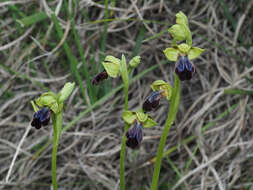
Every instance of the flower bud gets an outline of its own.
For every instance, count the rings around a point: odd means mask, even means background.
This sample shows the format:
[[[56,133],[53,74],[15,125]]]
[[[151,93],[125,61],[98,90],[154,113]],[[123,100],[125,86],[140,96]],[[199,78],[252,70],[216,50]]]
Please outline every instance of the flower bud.
[[[136,56],[134,57],[130,60],[129,65],[134,68],[136,68],[140,63],[141,56],[140,58],[140,56]]]

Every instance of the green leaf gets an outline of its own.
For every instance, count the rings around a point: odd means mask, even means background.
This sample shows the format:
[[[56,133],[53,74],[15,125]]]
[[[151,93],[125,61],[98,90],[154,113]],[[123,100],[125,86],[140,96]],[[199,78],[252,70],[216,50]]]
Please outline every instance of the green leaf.
[[[188,55],[188,59],[191,60],[192,60],[200,56],[200,54],[201,54],[206,50],[197,47],[193,47],[189,50]]]
[[[136,112],[136,115],[139,122],[143,123],[148,119],[148,115],[143,112],[143,110],[140,110]]]
[[[124,82],[125,88],[126,86],[128,87],[129,82],[128,73],[126,61],[125,57],[122,53],[121,63],[120,70],[123,82]]]
[[[143,125],[144,128],[148,128],[153,127],[158,125],[158,123],[149,117],[147,119],[143,124]]]
[[[24,27],[29,26],[44,20],[49,17],[47,15],[45,12],[36,12],[36,13],[30,16],[28,16],[19,20],[17,20],[23,28]]]
[[[189,27],[188,20],[187,16],[181,11],[179,11],[176,15],[176,23],[179,24],[186,25],[184,26]]]
[[[185,40],[187,38],[188,32],[189,31],[187,31],[185,26],[180,24],[176,24],[174,25],[170,28],[168,30],[171,34],[174,39],[174,40],[179,41]]]
[[[178,45],[178,49],[181,50],[179,51],[185,54],[185,53],[189,53],[187,52],[192,48],[190,46],[185,43],[181,43],[183,44]]]
[[[75,83],[72,83],[68,82],[68,84],[67,82],[59,93],[59,102],[62,102],[66,100],[72,92],[75,86]]]
[[[130,125],[133,124],[136,119],[136,116],[134,112],[130,111],[124,111],[122,115],[123,120]]]
[[[136,56],[134,57],[130,60],[129,65],[134,68],[136,68],[140,63],[141,56],[140,58],[140,56]]]
[[[102,65],[104,66],[104,68],[109,76],[113,78],[116,78],[119,73],[121,63],[120,59],[113,57],[115,56],[110,56],[110,54],[108,57],[107,55],[105,59],[103,63],[102,61]]]
[[[43,94],[38,98],[36,100],[36,104],[40,107],[47,107],[51,109],[54,113],[58,113],[60,111],[59,108],[55,95],[51,92],[48,92]]]
[[[179,50],[175,48],[166,48],[163,52],[168,60],[171,61],[177,61],[179,52]]]

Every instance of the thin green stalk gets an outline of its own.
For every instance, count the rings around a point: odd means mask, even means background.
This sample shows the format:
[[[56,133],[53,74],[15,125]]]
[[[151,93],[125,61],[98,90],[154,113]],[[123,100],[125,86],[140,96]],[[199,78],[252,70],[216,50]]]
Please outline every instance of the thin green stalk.
[[[76,78],[77,81],[80,88],[80,91],[83,98],[84,104],[88,104],[87,103],[85,92],[85,89],[82,80],[82,78],[77,67],[78,63],[77,59],[76,58],[72,53],[70,48],[66,41],[66,39],[63,43],[63,47],[67,56],[67,57],[70,62],[70,66],[71,70]],[[57,18],[54,13],[52,15],[51,13],[51,18],[54,24],[57,34],[60,40],[61,39],[63,38],[63,32],[57,19]]]
[[[58,190],[57,175],[56,171],[57,157],[57,153],[59,142],[62,126],[62,111],[54,116],[53,122],[54,128],[54,141],[53,145],[52,160],[52,178],[53,188],[54,190]]]
[[[120,156],[120,190],[125,190],[125,156],[126,142],[127,138],[126,137],[126,133],[129,127],[129,126],[125,121],[124,130],[122,141]],[[124,85],[124,91],[125,95],[124,100],[124,111],[127,111],[128,109],[128,98],[129,80],[129,76],[127,67],[126,60],[124,55],[122,55],[122,71],[121,75]]]
[[[175,73],[175,84],[172,93],[170,110],[163,130],[159,145],[156,160],[153,175],[152,181],[151,190],[156,190],[157,188],[157,183],[158,185],[160,171],[164,148],[166,141],[167,136],[173,122],[176,116],[176,114],[178,110],[178,106],[180,98],[180,83],[179,79]]]
[[[125,156],[126,142],[127,138],[126,137],[126,133],[129,127],[126,122],[125,122],[123,135],[121,147],[120,158],[120,190],[124,190],[125,188]],[[128,85],[124,85],[125,100],[124,105],[124,110],[127,111],[128,109]]]

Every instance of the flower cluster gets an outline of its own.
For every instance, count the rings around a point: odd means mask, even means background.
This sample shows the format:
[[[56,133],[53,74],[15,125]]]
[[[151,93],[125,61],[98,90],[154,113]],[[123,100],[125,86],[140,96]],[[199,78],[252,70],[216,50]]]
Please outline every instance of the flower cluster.
[[[61,112],[62,112],[63,106],[63,102],[66,100],[73,90],[75,85],[74,83],[66,83],[62,89],[58,94],[56,94],[50,91],[42,94],[39,98],[37,98],[35,102],[36,102],[37,106],[32,100],[31,103],[35,112],[33,116],[33,119],[31,123],[31,126],[37,128],[35,129],[39,129],[43,126],[45,126],[49,124],[50,118],[52,114],[57,114]],[[40,108],[36,107],[39,106]]]
[[[173,38],[172,46],[165,49],[164,53],[166,57],[169,61],[175,61],[176,63],[175,68],[175,72],[178,76],[181,81],[187,80],[191,79],[195,71],[195,67],[193,63],[190,61],[200,56],[200,54],[204,52],[204,49],[203,49],[196,47],[192,47],[192,38],[191,31],[190,31],[187,17],[180,10],[180,12],[176,14],[176,23],[178,23],[174,25],[168,30]],[[186,43],[177,44],[177,41],[182,41],[186,39]]]
[[[126,134],[127,139],[126,144],[129,148],[135,149],[139,147],[143,138],[143,134],[142,132],[143,128],[147,128],[152,127],[157,125],[157,123],[150,117],[145,113],[151,111],[156,110],[159,105],[160,101],[161,98],[164,97],[168,100],[170,100],[172,91],[172,89],[171,85],[161,80],[156,80],[158,81],[153,82],[151,86],[152,90],[153,90],[150,94],[145,100],[142,106],[142,107],[143,108],[136,112],[130,111],[124,111],[123,114],[123,120],[131,126],[128,130]]]
[[[139,147],[142,141],[143,137],[142,129],[152,127],[157,125],[157,123],[150,117],[146,114],[145,115],[144,111],[141,109],[136,112],[130,111],[124,111],[123,114],[123,120],[131,126],[126,133],[127,140],[126,143],[127,146],[133,149],[135,149]]]

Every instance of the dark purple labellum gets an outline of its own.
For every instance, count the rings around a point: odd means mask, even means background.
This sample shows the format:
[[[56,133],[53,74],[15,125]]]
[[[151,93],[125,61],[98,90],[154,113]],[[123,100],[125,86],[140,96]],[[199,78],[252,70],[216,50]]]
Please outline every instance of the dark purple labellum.
[[[39,129],[42,127],[40,126],[44,126],[48,125],[49,121],[50,121],[50,117],[51,113],[50,109],[46,108],[43,108],[41,109],[34,114],[33,119],[31,125],[37,129]]]
[[[142,107],[145,112],[152,111],[152,110],[157,108],[159,105],[160,100],[162,96],[161,91],[153,91],[155,92],[151,92],[144,102]]]
[[[192,77],[195,71],[195,67],[191,61],[189,60],[187,56],[179,56],[179,58],[175,66],[175,71],[181,81],[188,80],[190,80]]]
[[[95,76],[93,80],[92,79],[92,84],[95,85],[97,85],[102,81],[108,78],[108,75],[106,71],[105,70]]]
[[[133,126],[130,127],[126,134],[127,139],[126,144],[129,147],[133,149],[135,149],[139,147],[143,138],[142,129],[142,125],[140,124],[136,121]]]

